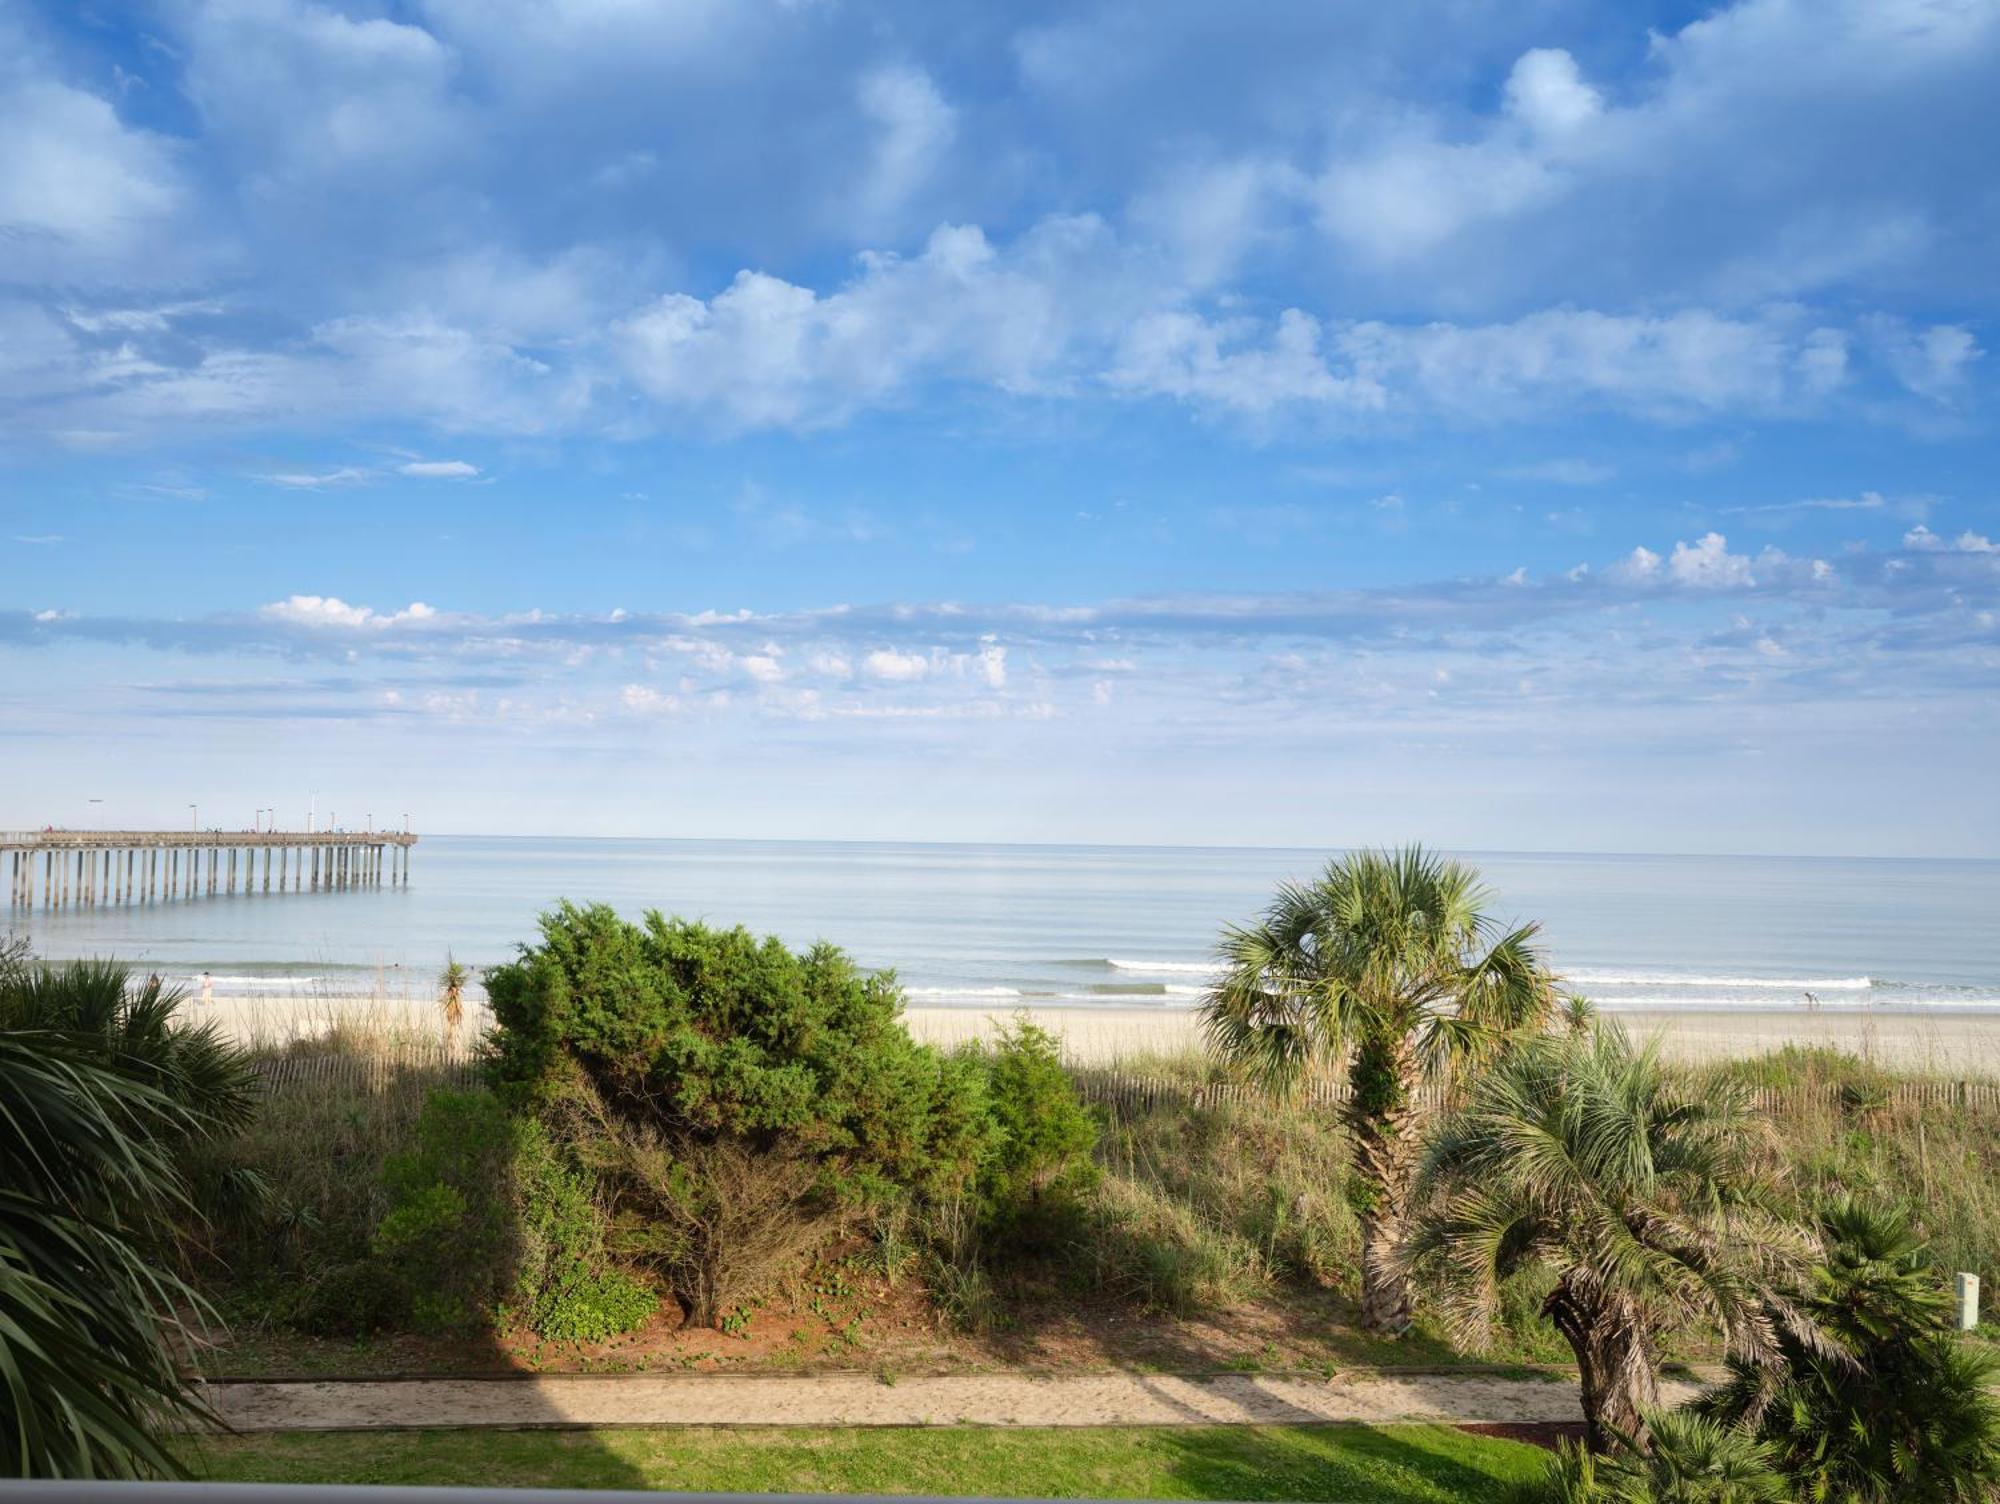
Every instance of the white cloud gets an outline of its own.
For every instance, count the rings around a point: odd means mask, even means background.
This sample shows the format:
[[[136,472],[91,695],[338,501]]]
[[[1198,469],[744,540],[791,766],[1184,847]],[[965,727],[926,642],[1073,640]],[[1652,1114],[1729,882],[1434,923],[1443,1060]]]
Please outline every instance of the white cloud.
[[[1578,144],[1603,113],[1602,95],[1584,80],[1572,56],[1562,49],[1533,49],[1517,59],[1504,87],[1502,112],[1481,136],[1461,143],[1439,138],[1435,122],[1404,120],[1371,149],[1340,155],[1330,164],[1314,191],[1322,229],[1355,251],[1383,266],[1428,253],[1484,221],[1510,217],[1554,201],[1566,193]]]
[[[45,77],[25,76],[9,82],[0,71],[0,120],[5,122],[6,149],[0,152],[0,245],[5,245],[8,280],[24,281],[45,277],[70,285],[92,274],[147,281],[185,260],[163,231],[188,202],[175,151],[167,138],[126,126],[106,99]],[[0,47],[9,40],[0,29]]]
[[[1955,325],[1939,324],[1918,331],[1897,320],[1877,316],[1866,321],[1886,364],[1907,389],[1919,396],[1942,401],[1952,398],[1965,386],[1971,367],[1983,354],[1970,330]]]
[[[1595,121],[1603,110],[1602,95],[1584,80],[1573,57],[1566,50],[1542,48],[1524,53],[1514,64],[1504,89],[1505,112],[1528,127],[1535,134],[1547,137],[1562,137]]]
[[[882,223],[898,213],[910,197],[932,177],[948,151],[956,133],[957,113],[944,99],[929,76],[920,69],[907,66],[877,68],[862,79],[856,93],[860,109],[879,132],[858,199],[864,223]]]
[[[931,660],[924,654],[887,649],[878,649],[868,653],[862,662],[863,671],[871,677],[884,682],[910,682],[924,678],[930,672]]]
[[[259,613],[269,619],[295,625],[332,628],[382,628],[434,620],[438,613],[423,602],[414,602],[400,611],[381,615],[369,607],[352,605],[337,597],[310,595],[293,595],[285,600],[263,606]]]
[[[996,689],[1003,688],[1007,681],[1007,648],[992,641],[983,642],[978,653],[979,675],[989,687]]]
[[[1359,96],[1317,177],[1321,229],[1367,262],[1450,299],[1483,298],[1514,304],[1535,294],[1595,297],[1613,285],[1657,300],[1662,291],[1737,299],[1792,297],[1856,278],[1907,282],[1930,263],[1959,278],[1976,259],[1984,219],[1958,192],[1966,167],[1941,154],[1930,172],[1910,168],[1933,141],[1991,133],[1989,77],[2000,56],[2000,12],[1991,6],[1839,0],[1808,7],[1791,0],[1737,0],[1673,32],[1651,35],[1647,70],[1615,101],[1587,80],[1567,51],[1540,47],[1518,56],[1494,112],[1474,119],[1406,97]],[[1949,384],[1960,358],[1944,344],[1911,354],[1907,378],[1928,397]]]
[[[1875,491],[1864,491],[1855,497],[1809,498],[1785,502],[1734,506],[1721,509],[1724,513],[1733,515],[1806,511],[1872,511],[1885,509],[1890,504],[1882,493]],[[1910,499],[1901,504],[1908,506],[1920,506],[1925,503],[1920,499]]]
[[[653,716],[673,714],[682,707],[678,697],[641,684],[627,683],[620,692],[620,702],[627,711],[638,715]]]
[[[1729,553],[1724,535],[1710,531],[1692,545],[1677,541],[1668,562],[1668,572],[1675,583],[1701,589],[1736,588],[1754,585],[1756,581],[1751,572],[1751,560],[1746,556]]]
[[[416,459],[397,466],[400,473],[406,476],[421,478],[461,479],[476,477],[481,473],[478,466],[461,460],[421,461]]]
[[[1249,414],[1264,414],[1283,406],[1306,405],[1351,410],[1382,409],[1388,402],[1382,386],[1371,380],[1334,372],[1321,349],[1321,324],[1296,308],[1283,311],[1269,336],[1253,321],[1237,319],[1213,321],[1189,312],[1163,312],[1141,319],[1127,333],[1105,378],[1114,389],[1150,396],[1165,396]]]
[[[378,17],[351,17],[313,0],[214,0],[188,7],[186,84],[211,130],[264,170],[257,187],[281,197],[303,191],[316,180],[362,171],[398,176],[410,175],[463,147],[472,121],[452,90],[458,63],[452,51],[424,27]]]
[[[1904,534],[1903,543],[1907,549],[1924,552],[1953,552],[1975,554],[1987,554],[2000,553],[2000,546],[1985,536],[1966,530],[1955,539],[1948,539],[1931,531],[1926,525],[1919,524]]]
[[[334,488],[361,483],[369,479],[369,471],[356,467],[339,467],[331,470],[320,472],[293,471],[260,474],[256,478],[266,483],[288,489],[315,490]]]
[[[1825,396],[1845,379],[1845,343],[1840,331],[1802,321],[1794,310],[1743,319],[1695,309],[1658,317],[1562,309],[1533,313],[1504,324],[1400,326],[1368,321],[1345,328],[1335,344],[1356,378],[1427,401],[1431,405],[1492,416],[1550,401],[1589,400],[1652,415],[1737,409],[1785,411]]]
[[[1200,161],[1181,165],[1137,196],[1131,207],[1131,220],[1163,245],[1189,284],[1205,288],[1231,275],[1254,246],[1279,236],[1278,210],[1299,197],[1304,187],[1301,175],[1281,162],[1249,158]]]

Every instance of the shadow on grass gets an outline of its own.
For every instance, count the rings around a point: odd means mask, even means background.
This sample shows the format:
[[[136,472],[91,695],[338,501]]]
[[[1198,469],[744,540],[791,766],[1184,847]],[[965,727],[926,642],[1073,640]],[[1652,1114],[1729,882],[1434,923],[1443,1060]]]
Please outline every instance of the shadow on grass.
[[[1167,1433],[1164,1445],[1174,1454],[1172,1474],[1189,1496],[1209,1499],[1367,1501],[1371,1504],[1482,1504],[1505,1497],[1514,1485],[1540,1476],[1544,1457],[1526,1445],[1470,1435],[1442,1425],[1383,1428],[1323,1426],[1234,1431],[1210,1430]]]

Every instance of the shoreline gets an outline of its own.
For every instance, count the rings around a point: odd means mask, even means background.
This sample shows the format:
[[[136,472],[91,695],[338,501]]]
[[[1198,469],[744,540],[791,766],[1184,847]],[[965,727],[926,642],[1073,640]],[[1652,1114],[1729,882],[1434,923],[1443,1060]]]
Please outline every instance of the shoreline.
[[[1604,1010],[1639,1040],[1657,1038],[1666,1057],[1693,1063],[1761,1055],[1791,1045],[1837,1049],[1883,1066],[1947,1077],[2000,1076],[2000,1013],[1863,1009],[1661,1009]],[[1200,1050],[1203,1038],[1193,1009],[1084,1006],[960,1007],[910,1006],[902,1014],[913,1038],[946,1048],[988,1038],[1019,1016],[1057,1036],[1065,1056],[1079,1065],[1110,1065],[1154,1055],[1180,1055]],[[442,1037],[438,1005],[431,997],[390,998],[219,993],[211,1005],[189,996],[182,1016],[197,1022],[213,1018],[230,1037],[257,1044],[277,1044],[358,1028],[431,1041]],[[461,1039],[475,1039],[491,1020],[483,999],[467,998]]]

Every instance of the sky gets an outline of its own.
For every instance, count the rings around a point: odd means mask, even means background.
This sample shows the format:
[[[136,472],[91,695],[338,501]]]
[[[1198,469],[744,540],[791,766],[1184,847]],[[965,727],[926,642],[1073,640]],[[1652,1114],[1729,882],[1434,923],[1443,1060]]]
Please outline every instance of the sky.
[[[2000,292],[2000,0],[1740,0],[1740,4],[1109,0],[962,5],[916,0],[0,0],[0,827],[324,821],[515,833],[1308,845],[1424,841],[1460,849],[2000,856],[2000,453],[1992,349]]]

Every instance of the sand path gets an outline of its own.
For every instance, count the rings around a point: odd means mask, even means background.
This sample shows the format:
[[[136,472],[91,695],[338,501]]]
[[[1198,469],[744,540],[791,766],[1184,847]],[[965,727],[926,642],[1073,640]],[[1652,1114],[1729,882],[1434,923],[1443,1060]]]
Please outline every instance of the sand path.
[[[718,1425],[857,1426],[1145,1426],[1370,1422],[1534,1423],[1580,1420],[1575,1384],[1564,1379],[1479,1375],[1392,1375],[1363,1372],[1331,1377],[1234,1374],[1189,1376],[1118,1373],[1070,1376],[989,1375],[882,1378],[856,1374],[791,1377],[688,1375],[550,1375],[492,1380],[438,1379],[392,1381],[236,1382],[209,1385],[204,1392],[225,1424],[238,1431]],[[1693,1385],[1664,1383],[1662,1398],[1671,1405],[1693,1396]]]

